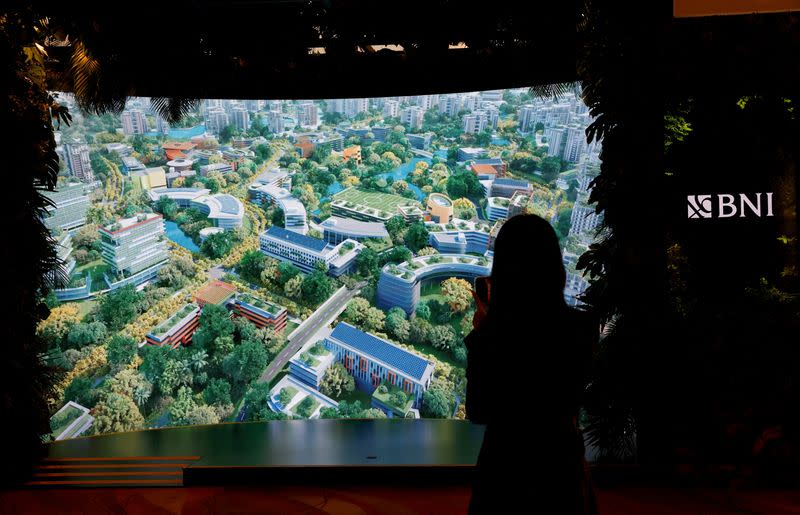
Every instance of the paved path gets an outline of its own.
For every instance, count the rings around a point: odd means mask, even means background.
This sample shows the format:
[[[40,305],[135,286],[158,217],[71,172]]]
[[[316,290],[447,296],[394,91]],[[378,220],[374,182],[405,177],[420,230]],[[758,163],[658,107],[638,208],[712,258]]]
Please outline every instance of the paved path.
[[[323,327],[331,323],[345,308],[348,302],[359,293],[363,283],[351,290],[342,288],[324,303],[299,327],[289,336],[289,343],[273,360],[267,367],[257,382],[271,382],[275,377],[286,365],[294,354],[312,337]]]

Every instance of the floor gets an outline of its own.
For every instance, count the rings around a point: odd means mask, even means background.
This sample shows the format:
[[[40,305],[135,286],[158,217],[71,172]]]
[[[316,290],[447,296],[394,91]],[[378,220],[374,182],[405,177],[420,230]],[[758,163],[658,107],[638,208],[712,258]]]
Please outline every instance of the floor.
[[[328,489],[309,487],[281,487],[272,488],[236,487],[65,489],[0,491],[0,512],[12,514],[135,514],[150,515],[173,514],[240,514],[415,515],[429,514],[444,515],[465,513],[470,491],[462,487],[426,489],[414,488],[361,487]],[[669,514],[716,515],[738,514],[777,515],[800,514],[800,492],[760,492],[655,488],[624,488],[598,491],[600,514],[637,514],[654,515]]]

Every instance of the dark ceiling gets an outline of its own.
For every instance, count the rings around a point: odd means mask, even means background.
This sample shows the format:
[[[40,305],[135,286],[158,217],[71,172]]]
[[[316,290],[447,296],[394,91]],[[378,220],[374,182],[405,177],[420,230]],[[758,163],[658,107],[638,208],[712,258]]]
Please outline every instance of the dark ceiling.
[[[571,1],[531,5],[516,1],[500,0],[489,3],[470,0],[413,0],[398,2],[349,0],[222,1],[204,0],[189,2],[125,2],[123,11],[92,6],[57,6],[52,25],[59,28],[59,36],[79,36],[110,78],[127,74],[126,85],[134,95],[209,98],[300,98],[348,96],[406,95],[448,91],[492,89],[576,80],[575,61],[577,5]],[[50,69],[53,87],[70,90],[70,85],[59,82],[68,60],[65,52],[51,47]],[[309,54],[311,48],[324,48],[324,55]],[[396,45],[395,49],[379,47]]]
[[[388,96],[518,87],[577,80],[576,61],[583,48],[577,32],[580,8],[578,0],[540,2],[504,0],[410,0],[399,2],[372,0],[263,0],[239,1],[201,0],[172,2],[147,0],[100,7],[92,3],[57,2],[41,10],[49,15],[56,37],[49,49],[48,74],[51,89],[74,90],[73,74],[66,73],[73,45],[58,47],[58,40],[81,41],[101,71],[90,79],[96,90],[120,99],[130,95],[187,98],[299,98]],[[670,0],[661,0],[631,9],[609,0],[593,0],[593,4],[611,6],[614,29],[626,38],[642,38],[642,34],[657,33],[658,37],[642,44],[642,52],[651,55],[667,90],[691,94],[705,89],[706,94],[732,87],[744,92],[773,87],[791,91],[799,86],[800,61],[787,50],[800,47],[797,14],[734,16],[673,20]]]

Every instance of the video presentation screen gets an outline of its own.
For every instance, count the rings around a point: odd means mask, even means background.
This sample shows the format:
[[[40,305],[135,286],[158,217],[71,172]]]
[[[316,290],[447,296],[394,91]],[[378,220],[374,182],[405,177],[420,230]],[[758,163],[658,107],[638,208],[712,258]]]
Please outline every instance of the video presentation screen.
[[[475,308],[470,291],[475,277],[491,274],[494,239],[506,218],[532,212],[549,220],[559,236],[568,277],[565,299],[573,306],[587,284],[574,264],[594,238],[600,221],[588,201],[588,185],[599,172],[599,146],[586,143],[584,130],[591,121],[585,105],[574,93],[546,99],[532,97],[526,88],[467,93],[303,101],[205,99],[178,124],[170,125],[152,109],[148,98],[131,98],[120,115],[82,114],[67,93],[57,96],[73,113],[73,123],[56,131],[61,173],[44,220],[57,247],[68,282],[46,296],[51,315],[37,327],[61,373],[52,400],[51,439],[172,426],[267,420],[361,418],[465,418],[465,340]]]

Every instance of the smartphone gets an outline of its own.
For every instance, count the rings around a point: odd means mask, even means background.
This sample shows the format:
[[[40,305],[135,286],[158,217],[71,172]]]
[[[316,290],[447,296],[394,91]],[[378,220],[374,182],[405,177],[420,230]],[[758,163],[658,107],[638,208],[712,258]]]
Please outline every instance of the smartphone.
[[[475,278],[474,283],[474,290],[479,299],[484,303],[488,305],[489,299],[489,277],[484,276],[480,276]]]

